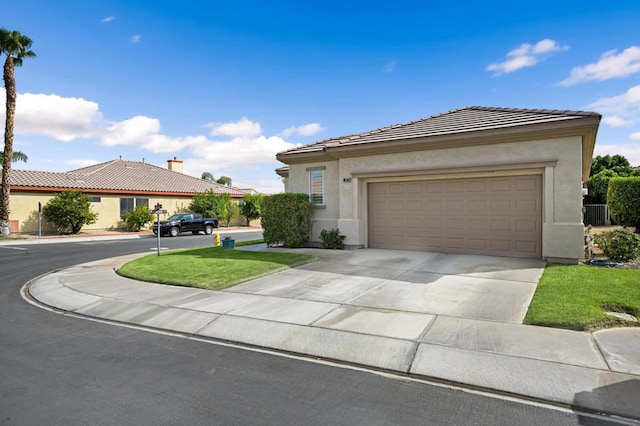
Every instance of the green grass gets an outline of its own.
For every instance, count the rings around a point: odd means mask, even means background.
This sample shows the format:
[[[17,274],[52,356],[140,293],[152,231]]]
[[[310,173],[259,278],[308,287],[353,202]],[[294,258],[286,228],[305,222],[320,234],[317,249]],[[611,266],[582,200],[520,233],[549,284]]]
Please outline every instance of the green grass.
[[[633,326],[638,324],[619,319],[604,314],[604,310],[626,313],[640,317],[640,270],[625,270],[575,265],[550,265],[545,269],[524,321],[525,324],[589,331],[618,326]]]
[[[184,250],[147,256],[128,262],[117,271],[122,276],[150,282],[215,290],[224,289],[248,280],[304,264],[316,260],[315,256],[303,254],[267,252],[256,252],[224,249],[220,247],[208,247],[204,248]],[[254,244],[261,241],[236,243],[236,246]]]

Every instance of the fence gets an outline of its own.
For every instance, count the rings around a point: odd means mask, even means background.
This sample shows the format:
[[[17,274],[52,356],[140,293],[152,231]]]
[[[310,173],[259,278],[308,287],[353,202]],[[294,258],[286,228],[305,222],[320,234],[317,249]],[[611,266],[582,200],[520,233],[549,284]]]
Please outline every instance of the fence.
[[[584,217],[583,222],[585,225],[600,226],[607,226],[611,225],[611,221],[608,206],[605,204],[584,204]]]

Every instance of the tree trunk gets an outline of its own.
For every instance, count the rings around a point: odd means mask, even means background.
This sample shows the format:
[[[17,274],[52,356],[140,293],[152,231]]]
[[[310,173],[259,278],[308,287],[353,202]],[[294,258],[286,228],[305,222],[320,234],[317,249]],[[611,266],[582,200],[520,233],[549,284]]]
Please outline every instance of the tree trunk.
[[[0,234],[5,235],[10,235],[9,209],[10,183],[11,164],[13,153],[13,146],[14,120],[17,96],[13,57],[8,54],[4,66],[3,75],[6,93],[6,120],[4,138],[4,152],[2,168],[2,191],[0,201]]]

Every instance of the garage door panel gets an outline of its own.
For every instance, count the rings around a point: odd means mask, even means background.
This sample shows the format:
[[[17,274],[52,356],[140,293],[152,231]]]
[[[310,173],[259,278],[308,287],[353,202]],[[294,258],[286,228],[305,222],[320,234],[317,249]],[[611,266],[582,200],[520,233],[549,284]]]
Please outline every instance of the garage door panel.
[[[454,253],[468,253],[540,258],[541,254],[542,180],[540,175],[495,178],[457,179],[438,181],[418,181],[369,184],[369,246],[383,248],[440,251]]]

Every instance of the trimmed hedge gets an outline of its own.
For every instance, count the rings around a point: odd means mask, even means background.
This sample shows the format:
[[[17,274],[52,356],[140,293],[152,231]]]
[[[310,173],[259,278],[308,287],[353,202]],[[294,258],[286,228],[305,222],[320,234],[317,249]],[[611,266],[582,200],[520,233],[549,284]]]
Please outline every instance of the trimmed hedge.
[[[612,218],[617,223],[623,226],[635,227],[636,232],[640,232],[640,177],[618,177],[610,179],[607,195],[607,200]]]
[[[308,194],[300,193],[283,193],[264,197],[261,207],[261,220],[263,231],[263,237],[267,246],[281,245],[295,248],[304,246],[309,240],[309,236],[311,228],[312,210]]]

